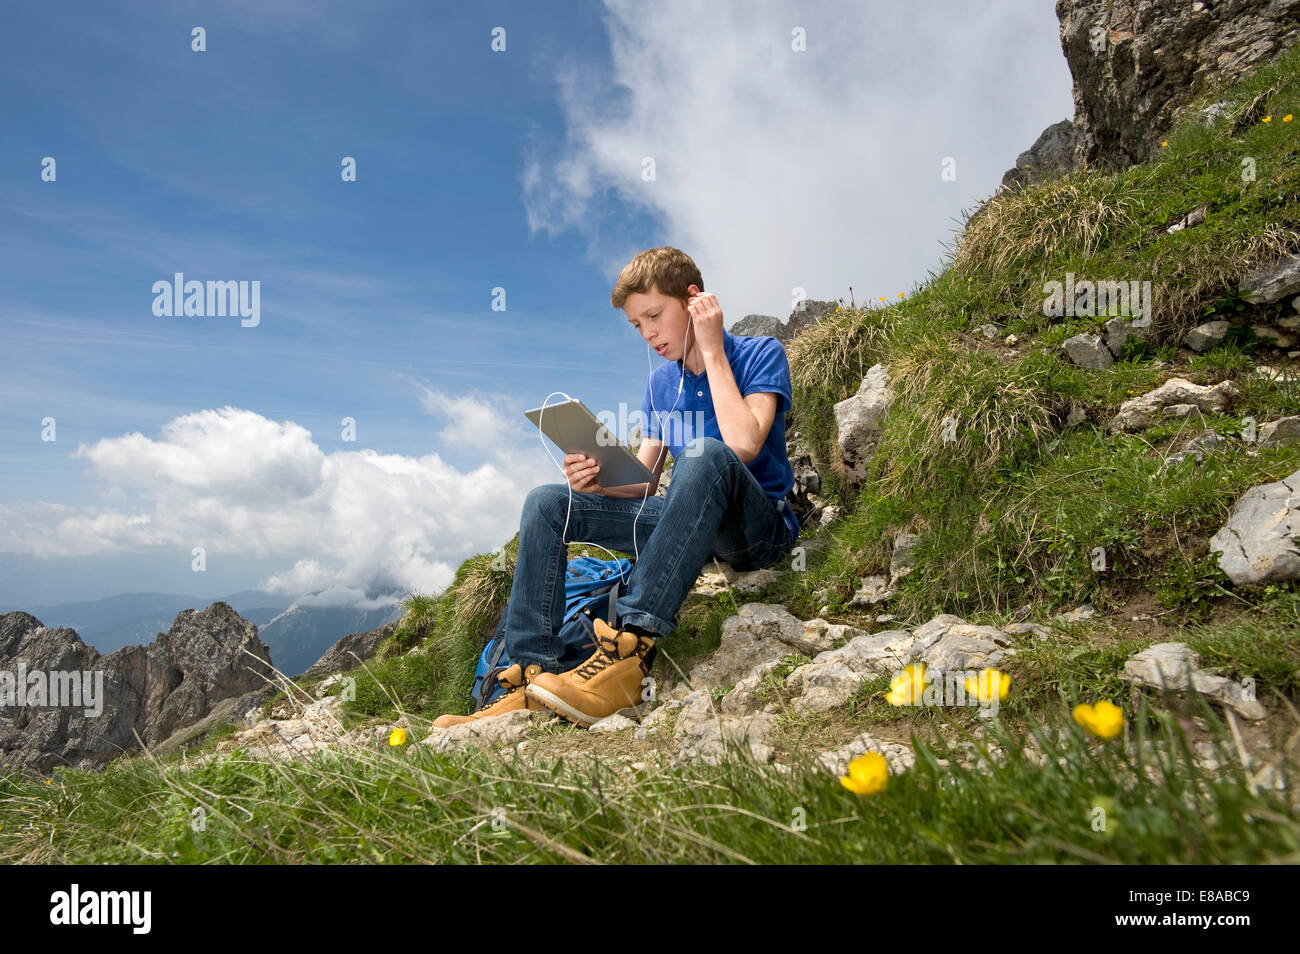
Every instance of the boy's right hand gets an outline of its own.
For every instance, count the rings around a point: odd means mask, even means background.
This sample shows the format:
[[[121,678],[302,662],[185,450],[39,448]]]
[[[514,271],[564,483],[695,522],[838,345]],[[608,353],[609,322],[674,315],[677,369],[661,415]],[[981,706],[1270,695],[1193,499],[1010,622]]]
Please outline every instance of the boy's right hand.
[[[594,458],[590,458],[583,454],[566,454],[563,460],[563,467],[567,482],[573,491],[585,493],[598,493],[600,489],[598,480],[599,464]]]

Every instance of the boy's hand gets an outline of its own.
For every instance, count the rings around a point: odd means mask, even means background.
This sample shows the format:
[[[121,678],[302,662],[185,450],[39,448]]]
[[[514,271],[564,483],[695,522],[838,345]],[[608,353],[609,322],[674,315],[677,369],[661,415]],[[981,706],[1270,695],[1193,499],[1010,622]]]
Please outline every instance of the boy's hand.
[[[564,471],[568,483],[572,491],[586,493],[599,493],[601,489],[598,480],[599,464],[594,458],[590,458],[583,454],[566,454],[563,459]]]
[[[709,292],[704,292],[692,285],[695,290],[688,301],[687,308],[692,323],[693,335],[699,353],[703,355],[724,355],[723,314],[715,296]]]

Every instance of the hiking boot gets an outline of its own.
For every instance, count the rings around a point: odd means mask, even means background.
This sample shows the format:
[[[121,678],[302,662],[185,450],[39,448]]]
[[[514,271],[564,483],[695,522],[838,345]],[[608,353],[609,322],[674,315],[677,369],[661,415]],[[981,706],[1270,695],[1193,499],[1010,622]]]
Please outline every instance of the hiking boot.
[[[525,691],[531,697],[569,721],[587,726],[626,707],[635,706],[641,702],[642,683],[649,671],[656,652],[654,639],[627,631],[616,631],[600,618],[594,618],[593,626],[597,639],[597,649],[590,658],[572,670],[560,674],[542,673],[531,680]]]
[[[532,664],[525,670],[517,663],[498,673],[498,682],[507,689],[507,693],[491,704],[467,716],[448,714],[441,715],[433,723],[434,728],[444,728],[476,720],[501,715],[518,709],[539,710],[543,708],[541,704],[529,698],[523,690],[530,679],[534,678],[542,671],[540,665]]]

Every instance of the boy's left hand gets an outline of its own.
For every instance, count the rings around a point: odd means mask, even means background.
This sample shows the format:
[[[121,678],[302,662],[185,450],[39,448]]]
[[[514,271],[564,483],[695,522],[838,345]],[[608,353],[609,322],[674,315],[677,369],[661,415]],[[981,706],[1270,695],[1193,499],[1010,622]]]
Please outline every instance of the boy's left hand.
[[[719,355],[724,353],[723,314],[715,296],[711,292],[696,291],[689,300],[687,307],[692,322],[693,334],[697,347],[702,355],[714,354]]]

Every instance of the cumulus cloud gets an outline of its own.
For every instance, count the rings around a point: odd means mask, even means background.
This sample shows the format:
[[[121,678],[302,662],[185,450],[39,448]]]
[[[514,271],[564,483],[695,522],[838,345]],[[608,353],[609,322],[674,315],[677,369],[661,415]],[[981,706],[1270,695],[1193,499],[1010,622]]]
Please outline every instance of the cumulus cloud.
[[[253,411],[229,406],[180,416],[164,426],[156,439],[137,432],[79,445],[73,453],[117,500],[127,493],[130,504],[111,508],[72,508],[50,503],[0,507],[0,551],[59,556],[172,547],[188,555],[193,547],[204,547],[208,562],[247,553],[298,557],[290,566],[259,584],[264,590],[313,594],[317,605],[386,605],[394,592],[442,590],[466,556],[498,547],[516,533],[521,502],[538,477],[526,467],[505,468],[489,461],[471,470],[459,470],[435,453],[414,457],[365,450],[325,452],[306,429],[291,421],[273,421]],[[491,418],[479,416],[473,419],[491,431]]]
[[[626,244],[626,213],[609,193],[660,222],[659,232],[693,256],[723,307],[728,325],[748,313],[779,313],[801,287],[809,297],[872,299],[906,290],[939,263],[962,213],[995,190],[1003,173],[1046,125],[1073,114],[1069,77],[1052,4],[997,0],[979,4],[950,0],[914,4],[804,3],[782,0],[669,0],[651,5],[634,0],[606,0],[606,23],[611,41],[609,70],[569,61],[553,67],[567,130],[558,142],[534,128],[520,177],[530,229],[558,234],[572,229],[586,239],[591,258],[610,276],[647,243]],[[956,180],[941,179],[944,158],[955,159]],[[806,38],[806,52],[792,50],[796,29]],[[647,157],[655,163],[653,180],[642,177]]]

